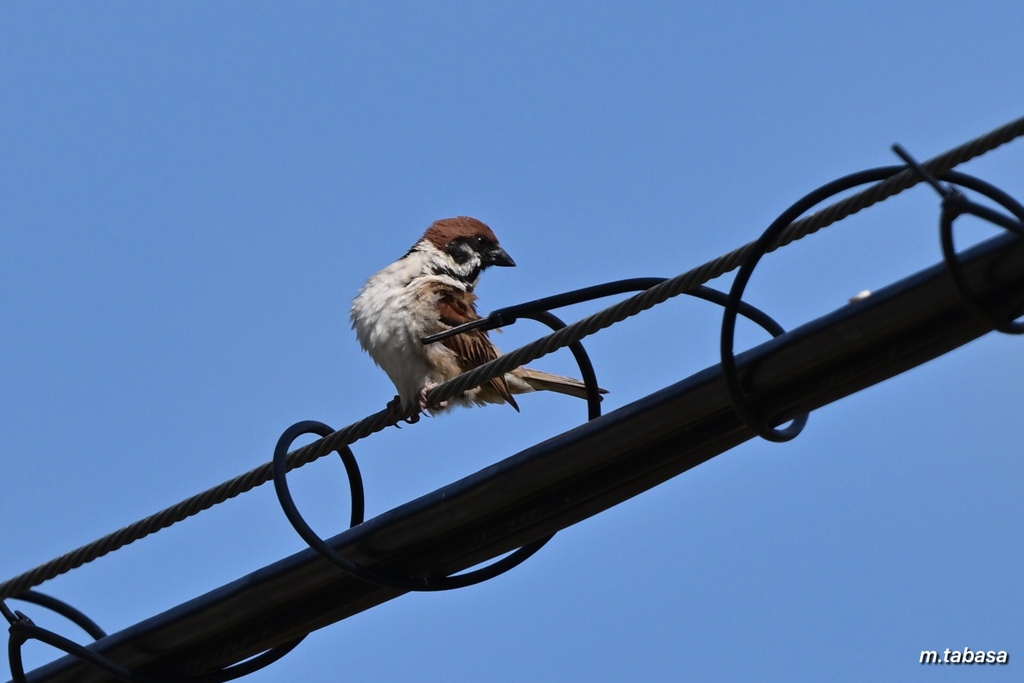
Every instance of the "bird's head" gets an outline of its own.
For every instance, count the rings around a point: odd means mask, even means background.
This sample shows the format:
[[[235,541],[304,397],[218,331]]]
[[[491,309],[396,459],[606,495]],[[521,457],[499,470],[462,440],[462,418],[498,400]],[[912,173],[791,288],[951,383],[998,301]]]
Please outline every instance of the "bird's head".
[[[481,271],[491,266],[499,266],[508,267],[515,266],[515,262],[501,246],[491,229],[486,224],[474,218],[462,216],[439,220],[432,224],[425,233],[421,242],[427,242],[447,257],[446,267],[453,276],[470,283],[474,283]]]

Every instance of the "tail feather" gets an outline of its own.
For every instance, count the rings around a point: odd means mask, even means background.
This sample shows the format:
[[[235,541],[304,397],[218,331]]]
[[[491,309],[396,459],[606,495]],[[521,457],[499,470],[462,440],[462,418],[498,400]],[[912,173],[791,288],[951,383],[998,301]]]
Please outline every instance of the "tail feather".
[[[535,370],[525,367],[519,367],[511,373],[521,379],[533,390],[538,391],[545,390],[585,399],[587,398],[586,386],[584,382],[575,379]],[[606,389],[599,388],[599,393],[604,394],[608,393]]]

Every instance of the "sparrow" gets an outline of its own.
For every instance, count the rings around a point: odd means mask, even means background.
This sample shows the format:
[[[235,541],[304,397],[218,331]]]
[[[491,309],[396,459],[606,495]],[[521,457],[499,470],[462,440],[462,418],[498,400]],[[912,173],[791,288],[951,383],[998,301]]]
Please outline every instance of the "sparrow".
[[[543,389],[586,399],[586,386],[582,381],[520,367],[439,405],[427,406],[427,394],[432,388],[502,355],[483,329],[470,330],[431,344],[422,344],[423,338],[481,318],[477,313],[475,289],[482,272],[491,266],[512,267],[515,263],[486,224],[474,218],[461,216],[435,221],[405,255],[370,277],[351,304],[350,318],[360,345],[387,374],[399,392],[388,408],[403,413],[415,407],[436,414],[457,405],[465,406],[507,403],[519,411],[514,395]]]

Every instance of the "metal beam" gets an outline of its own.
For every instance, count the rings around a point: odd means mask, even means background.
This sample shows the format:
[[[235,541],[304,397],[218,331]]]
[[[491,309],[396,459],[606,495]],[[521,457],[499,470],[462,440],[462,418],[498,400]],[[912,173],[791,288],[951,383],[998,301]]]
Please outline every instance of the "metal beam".
[[[733,411],[720,367],[716,365],[608,414],[534,446],[467,477],[385,513],[331,539],[331,545],[350,558],[375,569],[401,575],[457,572],[581,521],[661,483],[753,437]],[[989,332],[963,307],[941,263],[739,355],[737,361],[754,411],[777,422],[812,410],[910,369]],[[93,649],[138,672],[161,677],[193,676],[233,663],[399,596],[401,591],[372,585],[348,576],[307,549],[95,643]],[[968,283],[989,306],[1012,317],[1024,313],[1024,240],[1005,234],[977,246],[961,256]],[[31,683],[89,683],[113,680],[90,666],[67,656],[31,672]]]

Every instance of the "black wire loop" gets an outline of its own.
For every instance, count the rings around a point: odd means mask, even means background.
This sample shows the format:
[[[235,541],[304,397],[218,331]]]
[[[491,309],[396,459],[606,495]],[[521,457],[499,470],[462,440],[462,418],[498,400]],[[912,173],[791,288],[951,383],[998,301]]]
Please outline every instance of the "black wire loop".
[[[966,307],[995,330],[1013,334],[1024,334],[1024,322],[1008,322],[988,310],[970,290],[956,254],[952,236],[952,224],[959,215],[970,214],[1024,236],[1024,207],[1007,193],[984,181],[961,172],[951,171],[942,174],[941,179],[984,195],[1010,212],[1015,219],[969,200],[957,189],[944,186],[928,173],[902,148],[897,145],[893,149],[907,162],[907,166],[890,166],[871,169],[839,178],[818,188],[793,204],[772,223],[752,246],[739,269],[730,291],[722,323],[720,350],[724,375],[735,409],[746,425],[764,439],[775,442],[789,441],[797,436],[806,424],[807,415],[797,416],[788,427],[781,429],[767,424],[752,411],[745,396],[733,351],[737,307],[741,305],[743,292],[760,258],[773,248],[780,235],[793,222],[816,205],[839,193],[864,184],[886,180],[909,167],[935,189],[943,198],[940,222],[940,236],[944,261],[954,284]]]
[[[391,575],[373,570],[349,559],[337,551],[313,531],[298,511],[287,485],[285,464],[290,445],[298,437],[307,433],[316,433],[324,437],[334,431],[321,423],[309,421],[298,423],[286,429],[279,440],[274,453],[273,469],[275,489],[284,513],[295,530],[308,545],[325,559],[349,574],[367,582],[408,591],[434,591],[449,590],[479,583],[511,569],[539,550],[551,537],[544,538],[527,545],[489,566],[466,574],[444,577],[404,577]],[[351,455],[350,449],[345,445],[342,452]],[[325,432],[321,431],[315,425],[322,426]]]
[[[731,286],[723,315],[720,342],[720,354],[724,377],[734,408],[745,424],[764,439],[774,442],[785,442],[793,439],[803,430],[808,418],[806,414],[798,416],[784,430],[766,423],[753,412],[746,398],[738,371],[733,349],[738,309],[746,286],[762,256],[769,252],[787,227],[814,206],[837,194],[863,184],[884,180],[903,170],[904,166],[889,166],[855,173],[832,181],[807,194],[784,211],[762,234],[752,245],[741,265]]]
[[[578,289],[494,310],[484,318],[459,325],[439,333],[422,338],[421,343],[428,344],[438,342],[461,333],[477,329],[491,330],[513,324],[521,317],[533,318],[534,314],[618,294],[641,291],[663,282],[666,278],[652,277],[618,280]]]
[[[278,499],[287,518],[300,537],[315,551],[325,559],[351,575],[368,582],[408,591],[444,591],[475,585],[504,573],[525,561],[553,538],[552,534],[524,546],[488,566],[469,572],[447,576],[402,577],[379,572],[346,558],[315,533],[299,512],[287,484],[286,471],[287,456],[291,445],[298,436],[310,433],[325,437],[335,431],[326,424],[315,421],[301,421],[286,429],[279,439],[273,456],[273,479]],[[568,346],[579,367],[587,391],[588,420],[601,416],[601,395],[593,365],[581,342],[576,342]],[[357,518],[354,508],[351,527],[362,522],[363,489],[357,463],[349,447],[343,446],[337,450],[345,465],[348,474],[352,499],[360,501],[360,512]],[[566,323],[550,312],[529,306],[516,309],[515,317],[527,317],[543,323],[555,330],[565,327]],[[460,332],[467,329],[464,325]]]
[[[997,331],[1015,335],[1024,334],[1024,322],[1008,321],[990,311],[970,290],[957,257],[953,239],[953,224],[957,218],[965,214],[973,215],[1019,235],[1024,235],[1024,207],[1008,194],[982,180],[954,171],[947,172],[945,179],[978,192],[999,204],[1015,216],[1009,217],[983,205],[971,201],[961,192],[952,187],[943,185],[929,173],[900,144],[893,144],[893,151],[905,161],[910,169],[931,186],[942,197],[942,208],[940,216],[940,238],[944,262],[960,297],[967,308],[979,319]]]
[[[940,220],[940,238],[944,262],[962,302],[976,317],[990,326],[993,330],[1012,335],[1024,334],[1024,321],[1007,320],[993,312],[971,291],[957,256],[953,238],[953,223],[959,217],[965,214],[973,215],[1024,237],[1024,206],[1001,190],[979,179],[956,172],[949,172],[945,177],[962,186],[982,194],[1000,205],[1015,216],[1016,220],[969,200],[960,192],[943,199]]]
[[[965,306],[978,318],[995,330],[1008,334],[1019,335],[1024,333],[1024,321],[1007,321],[984,305],[970,289],[959,262],[953,240],[953,223],[960,215],[971,214],[1009,230],[1019,235],[1024,235],[1024,210],[1014,201],[1012,205],[1002,204],[1015,213],[1018,220],[1012,221],[988,208],[970,201],[960,193],[943,199],[940,221],[940,237],[944,261],[958,293]]]
[[[96,640],[106,637],[107,633],[94,621],[82,612],[67,603],[47,594],[32,589],[18,595],[14,599],[42,606],[62,616],[77,625],[91,637]]]
[[[601,415],[601,404],[602,398],[593,364],[581,342],[574,342],[568,346],[576,361],[581,373],[581,378],[586,386],[588,411],[588,420],[593,420]],[[551,329],[556,330],[566,327],[566,323],[557,316],[545,310],[521,312],[519,315],[548,325]]]
[[[613,295],[646,290],[663,282],[667,279],[656,276],[619,280],[583,288],[495,310],[485,317],[421,339],[423,344],[434,343],[467,331],[478,329],[490,330],[513,324],[522,316],[537,319],[539,315],[548,315],[555,319],[548,309],[563,307]],[[774,337],[784,333],[784,328],[760,309],[742,301],[742,290],[733,302],[728,295],[707,286],[700,286],[684,294],[724,306],[723,328],[731,323],[733,335],[736,315],[741,315],[760,325]],[[773,430],[763,427],[746,406],[738,389],[732,398],[744,420],[767,438],[781,434],[785,438],[772,438],[772,440],[788,440],[795,437],[806,425],[807,415],[798,416],[786,431]],[[592,373],[592,366],[588,359],[585,364],[577,354],[577,359],[588,387],[588,402],[600,401],[600,396],[591,394],[588,367]],[[722,361],[727,381],[731,379],[737,381],[734,360],[730,371],[729,363]],[[569,346],[575,355],[577,343]],[[790,221],[778,228],[779,232],[789,225]],[[591,406],[591,420],[597,415]],[[888,167],[898,171],[903,167]],[[730,339],[729,348],[733,345]]]
[[[184,679],[172,679],[156,678],[135,673],[85,646],[47,629],[37,626],[23,612],[10,610],[4,601],[0,599],[0,612],[9,622],[8,656],[12,679],[12,683],[27,683],[21,651],[22,645],[29,640],[37,640],[86,662],[127,683],[225,683],[257,671],[278,660],[297,646],[304,636],[269,650],[246,661],[211,674]],[[107,636],[106,632],[82,612],[64,602],[46,594],[29,590],[12,599],[26,601],[51,610],[70,620],[96,640]]]

